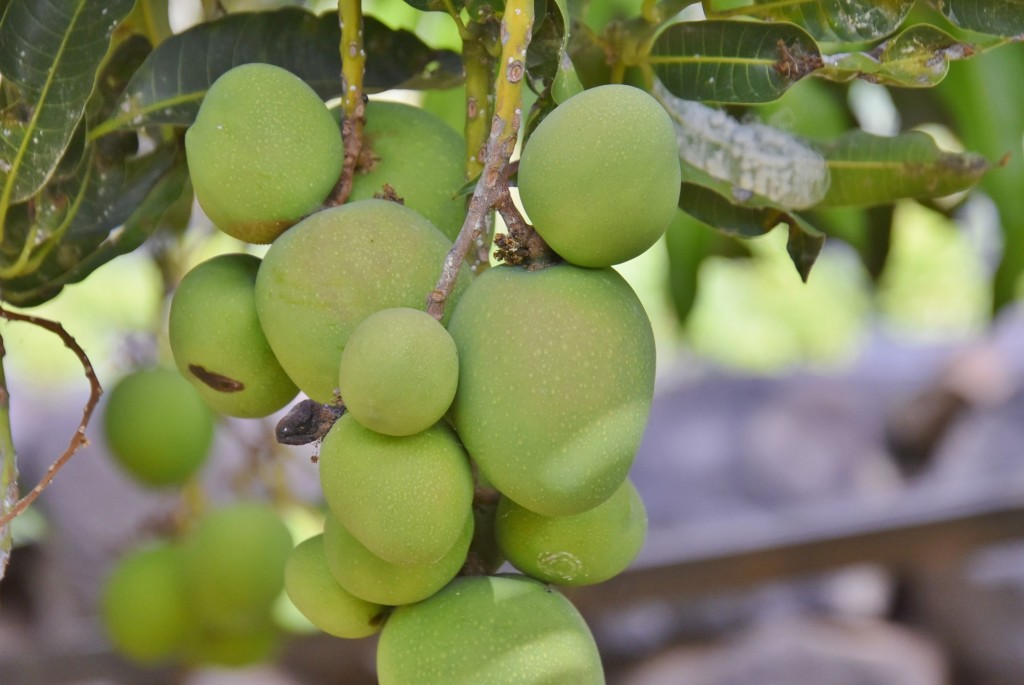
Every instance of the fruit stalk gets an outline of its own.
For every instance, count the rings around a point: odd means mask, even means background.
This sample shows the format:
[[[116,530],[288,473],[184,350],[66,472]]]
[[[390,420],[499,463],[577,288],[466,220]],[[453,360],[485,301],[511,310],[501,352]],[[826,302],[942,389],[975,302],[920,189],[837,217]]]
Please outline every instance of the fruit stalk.
[[[343,105],[342,133],[345,153],[342,175],[326,204],[332,206],[343,204],[351,192],[352,180],[362,147],[363,129],[365,122],[365,101],[363,83],[366,59],[362,36],[363,25],[360,0],[338,0],[338,14],[341,31],[341,40],[339,46],[342,65]]]
[[[522,118],[522,90],[526,67],[526,52],[530,40],[534,18],[533,0],[511,0],[506,4],[500,30],[502,48],[495,85],[495,111],[493,116],[481,175],[470,201],[467,216],[458,237],[445,259],[442,271],[435,288],[429,295],[427,311],[438,320],[442,319],[447,301],[454,287],[462,263],[476,239],[480,236],[486,214],[508,191],[509,160],[514,148]]]

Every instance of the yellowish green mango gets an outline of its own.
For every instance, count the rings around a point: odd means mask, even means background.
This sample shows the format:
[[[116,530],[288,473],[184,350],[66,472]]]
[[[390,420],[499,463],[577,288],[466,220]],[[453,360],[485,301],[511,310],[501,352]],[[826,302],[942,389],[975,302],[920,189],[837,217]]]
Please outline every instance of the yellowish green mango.
[[[264,258],[256,280],[255,293],[257,314],[272,350],[287,374],[303,392],[321,403],[333,402],[342,351],[353,330],[369,315],[382,309],[397,307],[423,308],[435,285],[451,242],[428,221],[406,206],[372,198],[317,212],[293,227],[275,241]],[[463,279],[456,289],[455,299],[466,283]]]
[[[266,416],[282,408],[297,395],[298,389],[278,363],[260,326],[255,306],[254,286],[261,259],[247,254],[227,254],[212,258],[196,266],[185,275],[174,294],[170,308],[168,332],[171,349],[178,369],[212,408],[225,415],[246,418]]]
[[[647,516],[642,500],[632,482],[628,478],[608,500],[593,508],[579,514],[557,517],[545,517],[526,510],[505,497],[499,502],[495,526],[495,533],[498,544],[507,559],[520,571],[538,580],[563,586],[579,586],[600,583],[621,573],[636,557],[643,545],[647,529]]]
[[[457,578],[430,599],[397,608],[382,630],[376,654],[379,685],[550,685],[601,685],[605,682],[602,663],[590,630],[576,609],[566,598],[546,585],[521,576],[470,576]]]
[[[494,267],[477,277],[455,308],[449,327],[458,349],[460,366],[458,390],[450,414],[459,437],[485,477],[505,496],[533,512],[546,516],[566,516],[593,508],[610,497],[624,481],[640,443],[653,396],[655,353],[653,334],[644,309],[629,285],[613,269],[588,269],[562,264],[535,271],[509,266]]]
[[[269,243],[293,223],[320,207],[340,178],[345,152],[339,126],[314,90],[293,73],[271,64],[251,63],[234,67],[215,80],[204,96],[195,120],[186,132],[185,147],[191,180],[200,206],[216,226],[229,235],[253,243]]]
[[[664,234],[676,211],[680,189],[681,172],[674,125],[663,107],[646,91],[626,85],[610,84],[586,90],[562,102],[538,125],[523,149],[518,172],[518,185],[522,204],[536,230],[552,249],[569,262],[585,267],[604,267],[624,262],[646,251]]]

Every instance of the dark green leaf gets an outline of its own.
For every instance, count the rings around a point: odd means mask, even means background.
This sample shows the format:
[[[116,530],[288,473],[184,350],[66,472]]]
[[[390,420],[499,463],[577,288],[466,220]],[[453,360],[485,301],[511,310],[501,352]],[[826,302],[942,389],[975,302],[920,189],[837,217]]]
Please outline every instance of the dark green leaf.
[[[825,67],[816,75],[836,81],[847,81],[854,78],[860,78],[885,85],[905,87],[932,87],[939,83],[948,73],[949,62],[971,56],[976,51],[973,46],[959,41],[947,33],[931,25],[917,23],[868,53],[855,52],[825,58]]]
[[[208,88],[216,78],[234,66],[252,62],[266,62],[286,68],[305,80],[324,100],[341,95],[339,42],[340,32],[337,17],[329,13],[319,17],[298,8],[289,7],[270,12],[232,14],[218,20],[202,24],[166,40],[157,47],[129,82],[116,117],[108,120],[90,134],[94,136],[119,129],[155,124],[190,125]],[[454,85],[461,80],[461,62],[457,54],[431,49],[410,32],[391,29],[372,17],[364,17],[364,47],[367,53],[366,89],[370,92],[397,87],[410,88],[445,87]]]
[[[5,301],[21,306],[32,306],[53,298],[66,284],[79,281],[111,258],[136,248],[156,225],[156,221],[180,195],[187,179],[187,171],[180,149],[175,146],[164,146],[143,157],[130,160],[112,167],[100,166],[94,154],[83,167],[81,176],[69,183],[48,185],[35,204],[40,207],[49,205],[65,209],[59,216],[67,223],[61,238],[30,274],[0,281],[0,291]],[[14,223],[11,239],[0,246],[0,250],[7,259],[20,248],[28,234],[39,225],[38,215],[23,211],[23,204],[13,208],[20,221]]]
[[[825,236],[799,216],[780,207],[770,205],[762,206],[739,206],[728,198],[711,189],[690,183],[682,183],[679,205],[686,213],[724,233],[743,238],[751,238],[763,235],[780,224],[788,225],[789,232],[787,250],[802,280],[806,281],[824,243]]]
[[[684,212],[679,211],[668,228],[665,241],[669,264],[668,275],[668,283],[671,299],[678,319],[681,323],[686,321],[695,303],[698,288],[700,267],[711,253],[717,234],[707,225]]]
[[[725,17],[741,14],[779,21],[788,21],[803,27],[817,40],[827,42],[856,42],[873,40],[892,34],[906,17],[914,3],[913,0],[791,0],[781,3],[776,0],[755,0],[751,3],[725,3],[705,0],[703,4],[707,18]]]
[[[0,139],[0,216],[10,204],[26,200],[42,187],[62,156],[81,117],[93,86],[95,74],[108,48],[113,29],[131,9],[134,0],[11,0],[0,22],[0,74],[17,88],[20,100],[15,107],[5,112]]]
[[[1024,1],[1020,0],[930,0],[930,3],[943,13],[952,23],[963,28],[998,36],[1012,37],[1024,34]]]
[[[927,133],[912,131],[893,137],[880,137],[860,131],[852,131],[837,139],[820,145],[829,169],[831,181],[827,194],[818,206],[868,206],[889,203],[902,198],[928,198],[945,196],[971,187],[979,181],[989,168],[987,161],[979,155],[971,153],[953,153],[940,150]]]
[[[434,11],[447,12],[445,1],[444,0],[403,0],[406,4],[420,11]]]
[[[647,59],[659,79],[670,92],[684,99],[710,102],[754,104],[778,99],[793,83],[822,67],[822,56],[814,40],[806,31],[792,24],[739,21],[697,21],[673,24],[659,34]]]

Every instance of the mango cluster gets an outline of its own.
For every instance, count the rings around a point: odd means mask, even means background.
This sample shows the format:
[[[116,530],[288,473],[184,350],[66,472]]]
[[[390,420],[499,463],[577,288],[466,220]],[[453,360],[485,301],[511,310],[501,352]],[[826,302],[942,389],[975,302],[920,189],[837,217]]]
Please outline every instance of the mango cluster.
[[[283,588],[285,562],[293,547],[289,530],[272,510],[256,503],[241,503],[213,510],[200,518],[193,529],[179,540],[163,542],[131,552],[120,559],[107,579],[102,596],[102,617],[107,634],[116,650],[142,663],[158,663],[172,660],[201,665],[238,666],[268,659],[280,643],[280,634],[271,617],[271,606]]]
[[[178,369],[217,412],[240,417],[264,416],[287,405],[300,391],[316,402],[346,409],[322,439],[317,463],[327,511],[323,531],[291,550],[284,571],[284,588],[296,607],[317,627],[338,637],[359,638],[381,631],[378,654],[379,683],[603,683],[603,672],[592,634],[571,604],[547,584],[570,586],[601,582],[621,572],[640,551],[647,525],[643,504],[627,476],[647,420],[653,393],[655,350],[650,323],[636,294],[611,266],[639,254],[661,237],[673,215],[680,185],[672,122],[649,94],[623,86],[600,87],[566,100],[537,128],[524,151],[518,178],[523,203],[538,232],[561,259],[544,268],[498,265],[473,278],[464,268],[440,322],[424,309],[465,213],[458,195],[465,155],[460,137],[421,109],[371,102],[367,109],[367,158],[354,179],[351,199],[339,206],[321,206],[338,179],[337,159],[322,161],[324,149],[343,154],[336,123],[317,98],[300,97],[295,77],[262,64],[229,71],[213,85],[186,140],[198,200],[219,228],[246,241],[271,243],[263,259],[236,253],[202,263],[185,276],[171,304],[170,341]],[[300,142],[278,133],[282,120],[303,129]],[[525,575],[493,575],[506,560]],[[263,202],[252,193],[283,193],[287,200]]]

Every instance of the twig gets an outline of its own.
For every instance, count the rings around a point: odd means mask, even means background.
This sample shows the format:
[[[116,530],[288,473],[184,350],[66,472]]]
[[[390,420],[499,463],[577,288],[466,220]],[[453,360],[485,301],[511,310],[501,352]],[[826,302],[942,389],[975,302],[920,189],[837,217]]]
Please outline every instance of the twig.
[[[455,243],[446,256],[442,271],[435,288],[428,297],[427,312],[440,321],[443,317],[445,306],[453,290],[462,264],[469,251],[482,232],[486,215],[508,189],[509,160],[514,148],[522,119],[522,89],[526,66],[526,51],[530,40],[534,15],[533,0],[510,0],[506,4],[501,26],[502,50],[495,87],[496,93],[495,110],[486,147],[483,171],[470,201],[466,219]]]
[[[78,358],[90,383],[90,395],[84,407],[81,420],[77,429],[71,438],[67,449],[51,464],[38,484],[27,494],[16,502],[10,510],[0,515],[0,529],[30,506],[49,485],[60,470],[80,447],[88,444],[85,432],[102,392],[102,388],[86,353],[60,323],[39,317],[10,311],[0,306],[0,316],[10,321],[18,321],[32,324],[57,335],[62,341]],[[5,400],[8,392],[3,387]]]
[[[360,0],[338,0],[338,13],[341,30],[341,41],[339,47],[342,65],[343,107],[342,132],[344,147],[344,163],[341,177],[325,204],[330,207],[343,204],[351,193],[353,177],[361,155],[366,103],[364,91],[364,75],[366,56],[363,44],[363,26]]]

